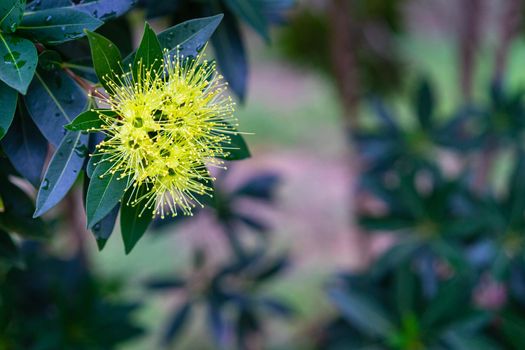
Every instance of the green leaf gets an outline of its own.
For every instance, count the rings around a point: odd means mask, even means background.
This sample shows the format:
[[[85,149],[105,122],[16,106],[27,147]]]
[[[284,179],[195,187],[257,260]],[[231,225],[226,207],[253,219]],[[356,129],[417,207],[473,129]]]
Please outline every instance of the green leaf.
[[[240,133],[229,134],[231,141],[227,143],[225,142],[222,143],[222,147],[229,152],[228,156],[223,158],[226,160],[232,161],[245,159],[250,157],[251,155],[247,145],[244,139]]]
[[[137,71],[139,67],[139,62],[141,62],[143,69],[149,70],[150,69],[154,71],[159,70],[162,66],[163,54],[161,46],[159,41],[154,31],[153,31],[148,23],[145,23],[144,32],[141,42],[136,52],[134,59],[133,67],[134,67],[133,73],[136,79],[137,75]]]
[[[2,150],[4,151],[16,171],[37,188],[40,184],[42,172],[47,155],[47,142],[29,116],[24,105],[19,100],[17,111],[14,119],[9,131],[1,141]]]
[[[31,41],[6,34],[0,32],[0,57],[4,62],[0,66],[0,79],[8,85],[23,94],[25,94],[35,72],[38,60],[37,52],[35,46]]]
[[[416,99],[415,103],[416,109],[416,114],[420,124],[422,128],[426,130],[432,127],[432,120],[433,114],[435,107],[435,102],[433,92],[431,88],[430,83],[426,80],[420,81],[420,83],[416,92]]]
[[[86,31],[90,46],[94,66],[96,74],[101,84],[107,89],[108,87],[106,79],[111,79],[116,74],[122,74],[121,60],[121,55],[119,49],[109,40],[99,34],[88,31]]]
[[[124,196],[122,203],[120,221],[122,237],[124,242],[125,251],[126,255],[130,253],[136,244],[144,234],[148,226],[152,220],[151,212],[140,203],[133,205],[132,201],[136,198],[144,195],[149,189],[145,186],[143,186],[138,189],[136,194],[132,195],[133,188],[128,189]]]
[[[118,204],[126,189],[128,184],[128,178],[120,178],[121,174],[120,172],[113,173],[109,172],[110,168],[112,167],[112,163],[103,160],[98,163],[93,172],[87,193],[86,202],[87,226],[91,228],[100,221]]]
[[[47,140],[56,147],[61,143],[66,133],[64,125],[70,123],[76,116],[87,108],[88,104],[88,99],[84,90],[68,75],[61,69],[48,71],[41,69],[37,69],[35,76],[29,87],[27,94],[24,100],[30,115],[33,120]]]
[[[227,7],[238,17],[242,19],[246,22],[263,37],[266,41],[270,40],[268,29],[268,24],[260,2],[256,1],[236,0],[224,0]]]
[[[355,291],[341,288],[332,288],[327,291],[330,299],[338,308],[346,320],[363,332],[373,337],[378,336],[386,337],[394,330],[394,326],[380,306],[372,299]]]
[[[7,32],[14,32],[22,19],[24,11],[26,0],[0,0],[0,31]]]
[[[4,203],[4,210],[0,214],[0,229],[11,232],[15,232],[23,236],[33,238],[41,238],[47,235],[47,228],[43,220],[31,218],[35,209],[33,201],[26,193],[16,186],[9,182],[7,178],[1,177],[0,195]]]
[[[8,233],[0,230],[0,262],[8,265],[8,267],[16,265],[20,265],[21,259],[18,248],[14,241]]]
[[[525,318],[521,317],[516,314],[508,311],[503,313],[500,320],[501,324],[501,333],[509,343],[516,349],[523,349],[525,346]]]
[[[73,131],[89,131],[94,129],[98,129],[105,124],[100,118],[100,113],[109,116],[116,116],[116,112],[109,110],[90,110],[82,113],[77,116],[71,123],[64,126],[65,129]]]
[[[18,94],[17,92],[2,82],[0,82],[0,107],[1,105],[0,114],[0,141],[7,132],[13,120],[16,109]]]
[[[103,22],[83,12],[72,9],[64,8],[55,8],[34,12],[26,13],[17,29],[17,34],[23,35],[45,44],[57,44],[77,39],[85,35],[84,30],[94,30],[101,26]]]
[[[176,50],[178,45],[179,53],[187,57],[191,56],[195,57],[203,48],[206,43],[210,38],[220,23],[224,15],[220,14],[213,16],[190,20],[179,24],[164,31],[158,34],[158,38],[162,48],[170,50]]]
[[[238,21],[235,16],[225,13],[224,19],[216,31],[212,38],[215,55],[221,71],[228,83],[228,87],[232,89],[242,102],[245,96],[247,82],[248,68],[248,64],[244,44],[242,39]]]
[[[52,158],[38,192],[34,217],[38,217],[52,208],[62,200],[75,182],[84,163],[87,153],[87,148],[88,136],[79,132],[69,132],[65,137]]]

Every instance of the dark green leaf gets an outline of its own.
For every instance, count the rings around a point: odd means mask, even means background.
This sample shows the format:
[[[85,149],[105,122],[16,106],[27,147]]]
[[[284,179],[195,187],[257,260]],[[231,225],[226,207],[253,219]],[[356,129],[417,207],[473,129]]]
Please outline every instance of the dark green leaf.
[[[328,290],[329,298],[338,308],[346,320],[363,332],[371,336],[381,336],[386,337],[394,330],[393,325],[381,307],[368,297],[357,292],[341,288],[332,288]]]
[[[29,87],[25,100],[27,108],[33,120],[45,137],[56,147],[61,143],[66,133],[64,126],[72,121],[80,113],[85,110],[88,104],[87,94],[63,70],[57,70],[47,71],[39,69],[35,74],[35,77]]]
[[[217,28],[223,17],[223,15],[216,15],[214,16],[190,20],[179,24],[164,31],[158,34],[158,38],[162,48],[164,49],[173,50],[178,46],[179,53],[185,57],[195,57],[204,46]]]
[[[0,228],[6,231],[15,232],[25,237],[38,238],[44,237],[47,233],[47,226],[39,219],[33,219],[32,216],[35,210],[33,201],[26,193],[16,186],[11,183],[5,178],[0,178],[1,183],[0,190],[0,196],[4,203],[4,211],[0,213]]]
[[[96,33],[87,31],[86,33],[89,41],[94,66],[98,79],[104,87],[108,88],[106,80],[111,79],[116,74],[122,74],[121,59],[121,55],[118,48],[108,39]]]
[[[87,148],[88,136],[79,132],[69,132],[65,137],[59,146],[50,162],[41,185],[38,192],[34,217],[40,216],[52,208],[61,201],[73,185],[77,178],[87,155]]]
[[[268,29],[268,24],[261,3],[256,1],[236,0],[224,0],[227,7],[238,17],[242,19],[247,23],[261,35],[265,40],[269,41],[270,39]]]
[[[0,30],[4,32],[14,32],[21,20],[23,15],[26,1],[24,0],[0,0]]]
[[[230,134],[231,142],[227,143],[225,141],[222,145],[223,149],[228,151],[229,155],[223,159],[227,160],[232,161],[245,159],[250,157],[251,155],[247,145],[244,140],[244,139],[240,133]]]
[[[504,312],[501,318],[501,330],[502,334],[508,342],[510,344],[516,349],[521,349],[525,348],[525,319],[521,317],[514,313],[508,312]]]
[[[134,61],[133,66],[134,68],[133,72],[136,79],[137,75],[137,71],[139,68],[139,62],[141,62],[143,69],[157,71],[162,67],[163,54],[161,46],[159,41],[154,31],[153,31],[148,23],[146,23],[144,29],[143,37],[134,57]]]
[[[34,75],[38,60],[36,48],[31,41],[6,34],[0,32],[0,56],[3,60],[3,64],[0,65],[0,79],[8,85],[23,94],[25,94],[30,83]]]
[[[242,40],[239,26],[236,18],[230,14],[225,14],[223,21],[216,31],[212,38],[212,41],[216,55],[217,60],[222,73],[232,89],[242,102],[244,100],[247,82],[248,66],[244,45]]]
[[[189,316],[191,312],[192,306],[191,302],[185,302],[174,314],[168,324],[167,330],[166,330],[164,335],[163,340],[164,345],[167,345],[175,340],[175,339],[180,333],[183,327],[187,321]]]
[[[0,262],[8,264],[8,266],[13,266],[19,264],[21,261],[19,251],[17,246],[8,233],[0,230]]]
[[[100,113],[104,114],[108,116],[114,116],[117,114],[113,111],[109,110],[91,110],[84,112],[79,115],[69,124],[65,125],[66,130],[78,131],[82,130],[87,131],[94,129],[99,129],[104,123],[100,118]]]
[[[120,207],[121,206],[117,204],[106,216],[102,220],[95,224],[91,230],[96,239],[99,250],[100,251],[103,249],[107,241],[113,232],[117,217],[119,212]]]
[[[435,103],[433,93],[430,84],[427,80],[423,80],[418,87],[416,95],[416,99],[415,103],[416,109],[416,114],[418,118],[420,124],[423,129],[427,130],[432,127],[432,120],[433,114],[435,107],[434,108]]]
[[[26,13],[17,29],[17,33],[46,44],[57,44],[77,39],[85,35],[84,29],[92,31],[101,26],[103,22],[83,12],[74,10],[69,8],[58,8],[56,9],[51,9],[34,12]]]
[[[149,190],[146,186],[142,186],[138,189],[135,188],[135,193],[133,194],[134,187],[129,188],[125,194],[122,203],[120,222],[122,236],[126,254],[130,253],[136,244],[143,236],[152,219],[152,214],[150,209],[144,207],[143,203],[134,203],[134,200],[138,197],[144,196]]]
[[[102,220],[119,202],[124,193],[128,183],[128,178],[120,178],[121,174],[118,172],[114,173],[108,172],[113,165],[107,161],[101,161],[96,166],[92,174],[91,180],[88,189],[86,200],[86,211],[88,228],[92,228],[96,224]]]
[[[8,130],[13,120],[17,105],[18,93],[14,90],[2,82],[0,82],[0,107],[1,105],[0,114],[0,140],[4,137]]]
[[[40,183],[43,168],[47,153],[47,142],[33,122],[27,114],[24,105],[20,106],[12,124],[8,132],[1,142],[3,151],[5,152],[14,168],[32,184],[37,188]]]

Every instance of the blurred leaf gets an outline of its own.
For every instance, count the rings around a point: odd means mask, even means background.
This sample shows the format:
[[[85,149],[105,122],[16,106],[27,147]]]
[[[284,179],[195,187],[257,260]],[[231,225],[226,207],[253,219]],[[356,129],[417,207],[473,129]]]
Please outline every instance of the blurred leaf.
[[[24,11],[26,0],[2,0],[0,3],[0,30],[7,33],[15,31],[22,18]]]
[[[245,196],[255,198],[257,199],[270,200],[273,195],[275,188],[278,184],[280,179],[279,175],[275,173],[264,173],[255,176],[247,180],[236,189],[233,194],[235,196]]]
[[[182,330],[183,326],[188,322],[192,307],[192,302],[186,302],[175,312],[171,320],[169,321],[167,329],[163,337],[163,344],[167,345],[175,340]]]
[[[35,209],[32,199],[28,197],[26,193],[16,186],[10,183],[7,179],[2,177],[0,179],[1,183],[0,190],[0,197],[2,197],[4,204],[4,208],[3,212],[0,212],[0,229],[10,232],[15,232],[25,237],[38,238],[43,238],[47,233],[47,226],[39,219],[33,219],[33,214]]]
[[[456,318],[462,315],[462,310],[469,306],[470,296],[465,290],[469,290],[468,283],[462,275],[442,284],[437,295],[434,298],[427,307],[422,319],[423,327],[438,327],[441,325],[452,321]]]
[[[237,20],[232,15],[225,13],[223,20],[213,36],[212,41],[220,69],[226,80],[231,88],[241,101],[244,101],[246,90],[248,70],[248,65],[243,42]]]
[[[46,71],[42,70],[37,70],[35,77],[29,87],[27,95],[24,100],[30,115],[44,136],[56,147],[62,142],[66,133],[64,126],[69,123],[80,113],[85,110],[88,104],[87,93],[80,88],[66,73],[61,70]]]
[[[85,32],[88,38],[91,50],[94,68],[101,84],[107,89],[109,88],[106,79],[113,79],[114,75],[118,75],[122,73],[121,60],[121,55],[118,48],[109,40],[99,34],[87,31]]]
[[[500,318],[501,326],[501,330],[502,334],[508,342],[516,350],[525,348],[525,319],[512,312],[504,312]]]
[[[50,9],[34,12],[30,12],[25,14],[22,21],[18,27],[17,34],[29,37],[42,43],[54,45],[68,41],[77,39],[85,35],[84,30],[92,31],[101,26],[103,22],[83,12],[74,10],[69,8],[58,8],[56,9]]]
[[[50,162],[39,190],[36,202],[36,210],[33,217],[39,217],[57,204],[63,199],[75,182],[87,156],[87,148],[88,136],[79,132],[69,132],[59,146]]]
[[[17,246],[8,233],[0,230],[0,262],[5,263],[3,264],[8,264],[9,267],[20,264],[21,260],[20,254]]]
[[[470,350],[474,349],[479,350],[497,350],[501,348],[495,344],[488,338],[480,334],[476,334],[456,332],[453,331],[446,334],[444,338],[450,350]]]
[[[429,81],[423,79],[419,84],[416,93],[416,98],[415,102],[416,110],[416,114],[419,122],[421,126],[424,130],[428,130],[432,128],[433,124],[432,119],[435,107],[435,99]]]
[[[340,288],[329,288],[328,295],[330,299],[336,306],[348,322],[364,333],[373,337],[380,336],[387,337],[395,328],[381,307],[372,300],[356,291]]]
[[[138,188],[131,186],[124,195],[122,201],[120,223],[123,240],[126,254],[130,253],[136,244],[143,236],[152,219],[151,209],[144,206],[144,202],[136,203],[137,198],[141,198],[147,194],[151,189],[144,185]]]
[[[11,124],[13,120],[17,105],[18,93],[4,83],[0,81],[0,105],[3,107],[0,111],[0,141],[8,131]]]
[[[263,12],[263,8],[261,3],[256,1],[232,0],[224,0],[227,7],[238,17],[242,19],[252,27],[256,31],[268,42],[270,41],[270,38],[268,30],[268,24]]]
[[[36,48],[32,42],[28,40],[20,38],[0,32],[0,57],[3,57],[4,63],[0,67],[0,79],[8,85],[23,94],[25,94],[30,83],[34,75],[37,65],[38,60]]]
[[[174,277],[176,278],[152,279],[148,280],[145,284],[145,288],[156,291],[160,291],[176,289],[182,288],[186,286],[186,281],[183,279]]]
[[[27,179],[34,187],[38,187],[40,183],[42,171],[47,153],[47,142],[28,115],[24,106],[18,108],[18,112],[14,119],[9,131],[1,142],[2,148],[8,157],[15,169]]]

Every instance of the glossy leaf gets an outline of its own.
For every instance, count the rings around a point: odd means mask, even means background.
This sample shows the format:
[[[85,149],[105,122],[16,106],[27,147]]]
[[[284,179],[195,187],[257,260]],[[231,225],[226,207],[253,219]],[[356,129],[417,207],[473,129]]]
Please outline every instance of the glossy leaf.
[[[109,170],[112,166],[111,162],[103,161],[96,166],[91,178],[86,197],[86,206],[87,222],[88,228],[92,228],[105,217],[118,204],[126,189],[128,180],[125,178],[120,179],[120,173],[110,173]]]
[[[35,72],[38,60],[36,48],[31,41],[21,38],[6,34],[0,32],[0,56],[3,60],[3,64],[0,65],[0,79],[8,85],[23,94],[25,94]]]
[[[224,15],[218,15],[186,21],[168,29],[158,34],[158,38],[162,48],[175,51],[177,46],[180,54],[186,57],[190,56],[195,57],[208,41],[219,25]]]
[[[65,125],[72,122],[75,117],[80,113],[85,110],[88,104],[88,99],[85,92],[78,86],[74,80],[61,70],[57,70],[47,71],[39,69],[35,74],[33,81],[29,87],[25,100],[27,108],[33,120],[45,137],[56,147],[61,143],[66,133]]]
[[[84,29],[92,31],[101,26],[103,22],[83,12],[67,8],[58,8],[26,13],[17,30],[17,34],[25,36],[45,44],[57,44],[77,39],[85,35]]]
[[[14,168],[32,184],[37,188],[40,183],[43,168],[47,153],[47,142],[33,122],[27,114],[26,110],[22,107],[18,111],[8,132],[1,142],[2,148],[11,162]]]
[[[13,120],[16,109],[18,97],[18,93],[14,90],[2,82],[0,82],[0,106],[2,106],[0,110],[0,140],[4,137],[8,130]]]
[[[121,55],[118,48],[109,40],[99,34],[87,31],[86,33],[89,41],[95,71],[102,85],[107,88],[106,79],[111,78],[116,74],[120,74],[122,70],[121,63]]]
[[[94,17],[95,17],[104,21],[114,18],[122,16],[132,8],[136,1],[134,0],[96,0],[92,1],[85,1],[79,4],[71,6],[73,9],[87,13]]]
[[[23,15],[26,1],[24,0],[2,0],[0,3],[0,30],[4,32],[14,32],[21,20]]]
[[[137,76],[137,69],[139,69],[139,62],[141,62],[143,69],[151,69],[155,71],[159,70],[162,66],[163,54],[161,46],[159,41],[154,31],[153,31],[148,23],[146,23],[144,29],[143,37],[134,57],[134,61],[133,65],[134,69],[134,73],[135,79]]]
[[[50,162],[37,195],[35,217],[40,216],[52,208],[62,200],[76,181],[84,163],[87,153],[87,148],[88,136],[79,132],[69,132],[65,137],[59,146]]]
[[[91,230],[96,239],[99,252],[103,249],[107,241],[113,233],[117,217],[120,209],[120,205],[118,203],[104,218],[94,225]]]
[[[66,130],[79,131],[88,131],[92,129],[99,129],[104,123],[100,118],[100,113],[109,116],[114,116],[117,114],[110,110],[90,110],[84,112],[80,114],[69,124],[65,125]]]
[[[126,254],[130,253],[136,244],[143,236],[152,219],[151,209],[145,208],[144,207],[143,203],[139,203],[133,206],[133,200],[138,197],[142,197],[149,190],[145,186],[141,186],[134,195],[132,192],[133,188],[128,189],[122,200],[122,204],[120,220],[120,226]]]

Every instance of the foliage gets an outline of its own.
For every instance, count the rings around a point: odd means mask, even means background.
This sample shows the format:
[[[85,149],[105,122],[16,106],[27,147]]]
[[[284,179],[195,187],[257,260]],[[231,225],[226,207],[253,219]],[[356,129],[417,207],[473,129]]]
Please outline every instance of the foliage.
[[[392,113],[377,100],[371,102],[379,122],[374,126],[355,132],[355,139],[365,165],[360,189],[380,202],[383,209],[361,209],[359,225],[371,234],[388,232],[396,236],[395,243],[380,256],[367,273],[341,276],[328,287],[328,295],[342,315],[327,326],[325,338],[319,348],[355,348],[371,346],[388,349],[446,348],[451,349],[520,349],[523,345],[522,333],[525,317],[522,294],[524,264],[523,235],[524,205],[523,182],[525,158],[520,144],[523,136],[523,96],[521,92],[509,92],[499,83],[490,87],[488,103],[462,106],[451,116],[440,122],[436,115],[437,100],[430,84],[424,80],[417,86],[412,110],[415,116],[409,126],[400,126]],[[474,156],[496,158],[509,153],[513,155],[511,172],[499,186],[489,177],[495,160],[480,170]],[[446,172],[446,165],[441,159],[444,153],[452,154],[459,168],[454,175]]]

